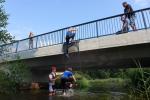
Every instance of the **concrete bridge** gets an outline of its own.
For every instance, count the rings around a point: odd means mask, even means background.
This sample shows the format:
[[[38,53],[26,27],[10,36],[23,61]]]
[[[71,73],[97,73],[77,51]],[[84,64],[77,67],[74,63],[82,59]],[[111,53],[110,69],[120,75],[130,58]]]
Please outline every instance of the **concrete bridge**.
[[[79,53],[75,45],[69,48],[70,58],[68,59],[65,57],[62,51],[62,47],[65,40],[65,35],[69,27],[51,32],[43,34],[33,37],[33,48],[29,50],[29,45],[30,38],[25,39],[1,46],[2,50],[6,50],[0,55],[0,62],[1,64],[6,61],[13,61],[17,60],[18,56],[29,66],[31,67],[33,74],[34,80],[42,82],[47,80],[47,74],[49,73],[49,69],[51,65],[56,65],[60,70],[64,70],[65,66],[72,66],[76,69],[80,69],[95,68],[99,69],[100,68],[126,68],[137,67],[134,61],[137,58],[141,63],[142,67],[150,67],[150,13],[150,8],[146,8],[141,10],[135,11],[136,15],[135,24],[136,22],[137,31],[128,30],[130,31],[125,33],[120,34],[116,34],[117,31],[121,30],[122,26],[122,21],[121,23],[120,18],[123,14],[118,15],[110,17],[89,22],[77,25],[70,27],[74,27],[78,29],[75,39],[81,41],[77,44],[79,48]]]

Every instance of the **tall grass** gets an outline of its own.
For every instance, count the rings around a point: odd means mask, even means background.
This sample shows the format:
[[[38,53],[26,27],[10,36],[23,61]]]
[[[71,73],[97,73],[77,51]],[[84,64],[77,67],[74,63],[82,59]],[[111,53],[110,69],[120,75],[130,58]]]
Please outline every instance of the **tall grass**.
[[[135,64],[136,64],[137,68],[121,69],[107,69],[109,70],[104,69],[94,70],[90,70],[82,72],[79,72],[77,76],[78,76],[79,80],[85,78],[83,79],[85,80],[79,81],[79,84],[85,85],[86,89],[89,91],[115,91],[119,92],[123,91],[125,92],[129,91],[131,94],[140,96],[145,98],[146,96],[147,100],[150,100],[150,69],[146,68],[142,68],[142,66],[138,60],[134,60]],[[88,83],[88,85],[85,84]]]
[[[111,92],[109,91],[118,92],[126,92],[127,91],[126,87],[127,89],[127,85],[129,82],[129,80],[127,80],[120,78],[109,78],[107,79],[102,79],[90,80],[89,82],[90,84],[88,90],[92,92],[98,91],[105,92]]]
[[[128,86],[130,86],[130,90],[132,94],[135,94],[139,96],[139,95],[147,98],[147,100],[150,100],[149,97],[150,99],[150,69],[142,68],[141,64],[139,60],[135,60],[134,58],[134,61],[136,65],[138,68],[136,69],[129,69],[127,72],[128,77],[131,79],[131,84]]]
[[[84,91],[88,89],[87,88],[89,87],[89,80],[92,78],[86,74],[82,72],[78,72],[80,71],[76,72],[75,76],[77,80],[77,84],[78,84],[77,88]]]

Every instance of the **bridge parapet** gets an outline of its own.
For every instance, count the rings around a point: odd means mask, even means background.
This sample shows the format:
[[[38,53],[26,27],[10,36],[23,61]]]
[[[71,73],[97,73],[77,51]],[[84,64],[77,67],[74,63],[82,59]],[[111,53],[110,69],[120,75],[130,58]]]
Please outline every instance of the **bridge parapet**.
[[[65,39],[66,33],[70,27],[74,27],[78,29],[76,33],[75,40],[82,40],[92,38],[96,38],[108,35],[113,35],[115,34],[122,29],[122,25],[121,18],[124,14],[121,14],[117,15],[105,18],[92,21],[68,27],[54,31],[46,33],[39,35],[33,37],[33,48],[30,48],[30,38],[25,39],[14,42],[9,44],[5,44],[0,46],[0,55],[12,53],[17,53],[32,49],[39,49],[41,48],[53,46],[61,44],[65,42]],[[150,28],[150,8],[148,8],[144,9],[138,10],[134,12],[136,16],[135,21],[135,25],[136,23],[137,30],[147,29]],[[132,31],[131,29],[128,31]],[[106,37],[105,37],[106,39],[108,38]]]
[[[83,40],[82,39],[79,43],[79,51],[81,52],[95,50],[103,49],[107,48],[111,48],[134,45],[145,44],[149,44],[150,42],[150,29],[145,29],[147,30],[141,30],[133,32],[125,33],[127,34],[114,35],[106,36],[95,38]],[[15,53],[12,53],[5,55],[0,56],[0,62],[2,62],[6,60],[10,61],[17,60],[17,59],[19,55],[20,59],[25,59],[36,58],[50,56],[61,55],[63,54],[62,49],[63,44],[59,44],[57,45],[49,46],[41,48],[34,49],[30,50],[23,51]]]

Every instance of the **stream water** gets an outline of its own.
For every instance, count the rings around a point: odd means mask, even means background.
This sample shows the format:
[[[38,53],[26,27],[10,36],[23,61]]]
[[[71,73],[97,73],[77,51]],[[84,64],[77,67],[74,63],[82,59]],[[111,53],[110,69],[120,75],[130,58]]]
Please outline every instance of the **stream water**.
[[[81,92],[76,92],[71,96],[64,96],[60,95],[54,96],[48,96],[48,92],[46,91],[23,91],[25,92],[16,93],[18,94],[4,95],[0,95],[0,100],[144,100],[141,98],[131,97],[124,93],[115,92],[107,93],[97,93]]]

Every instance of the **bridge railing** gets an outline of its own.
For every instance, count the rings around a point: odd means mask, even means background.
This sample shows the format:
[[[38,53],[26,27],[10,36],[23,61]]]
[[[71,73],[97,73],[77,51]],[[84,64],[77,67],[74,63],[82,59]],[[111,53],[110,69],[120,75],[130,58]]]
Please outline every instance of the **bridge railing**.
[[[65,39],[66,33],[70,27],[75,27],[77,30],[75,38],[77,40],[81,40],[91,38],[97,38],[97,37],[116,34],[116,32],[120,31],[122,29],[122,25],[121,16],[123,16],[123,14],[118,15],[105,18],[92,21],[85,23],[84,23],[77,25],[72,26],[54,31],[50,32],[35,36],[32,39],[30,38],[25,39],[21,40],[11,43],[0,46],[1,49],[0,50],[4,50],[0,52],[2,54],[15,53],[26,50],[34,49],[43,47],[48,46],[56,45],[65,42]],[[147,9],[143,9],[135,11],[135,22],[137,30],[145,29],[150,28],[150,8],[145,8]],[[32,43],[34,45],[31,45],[31,41]],[[128,31],[132,31],[131,29]]]

